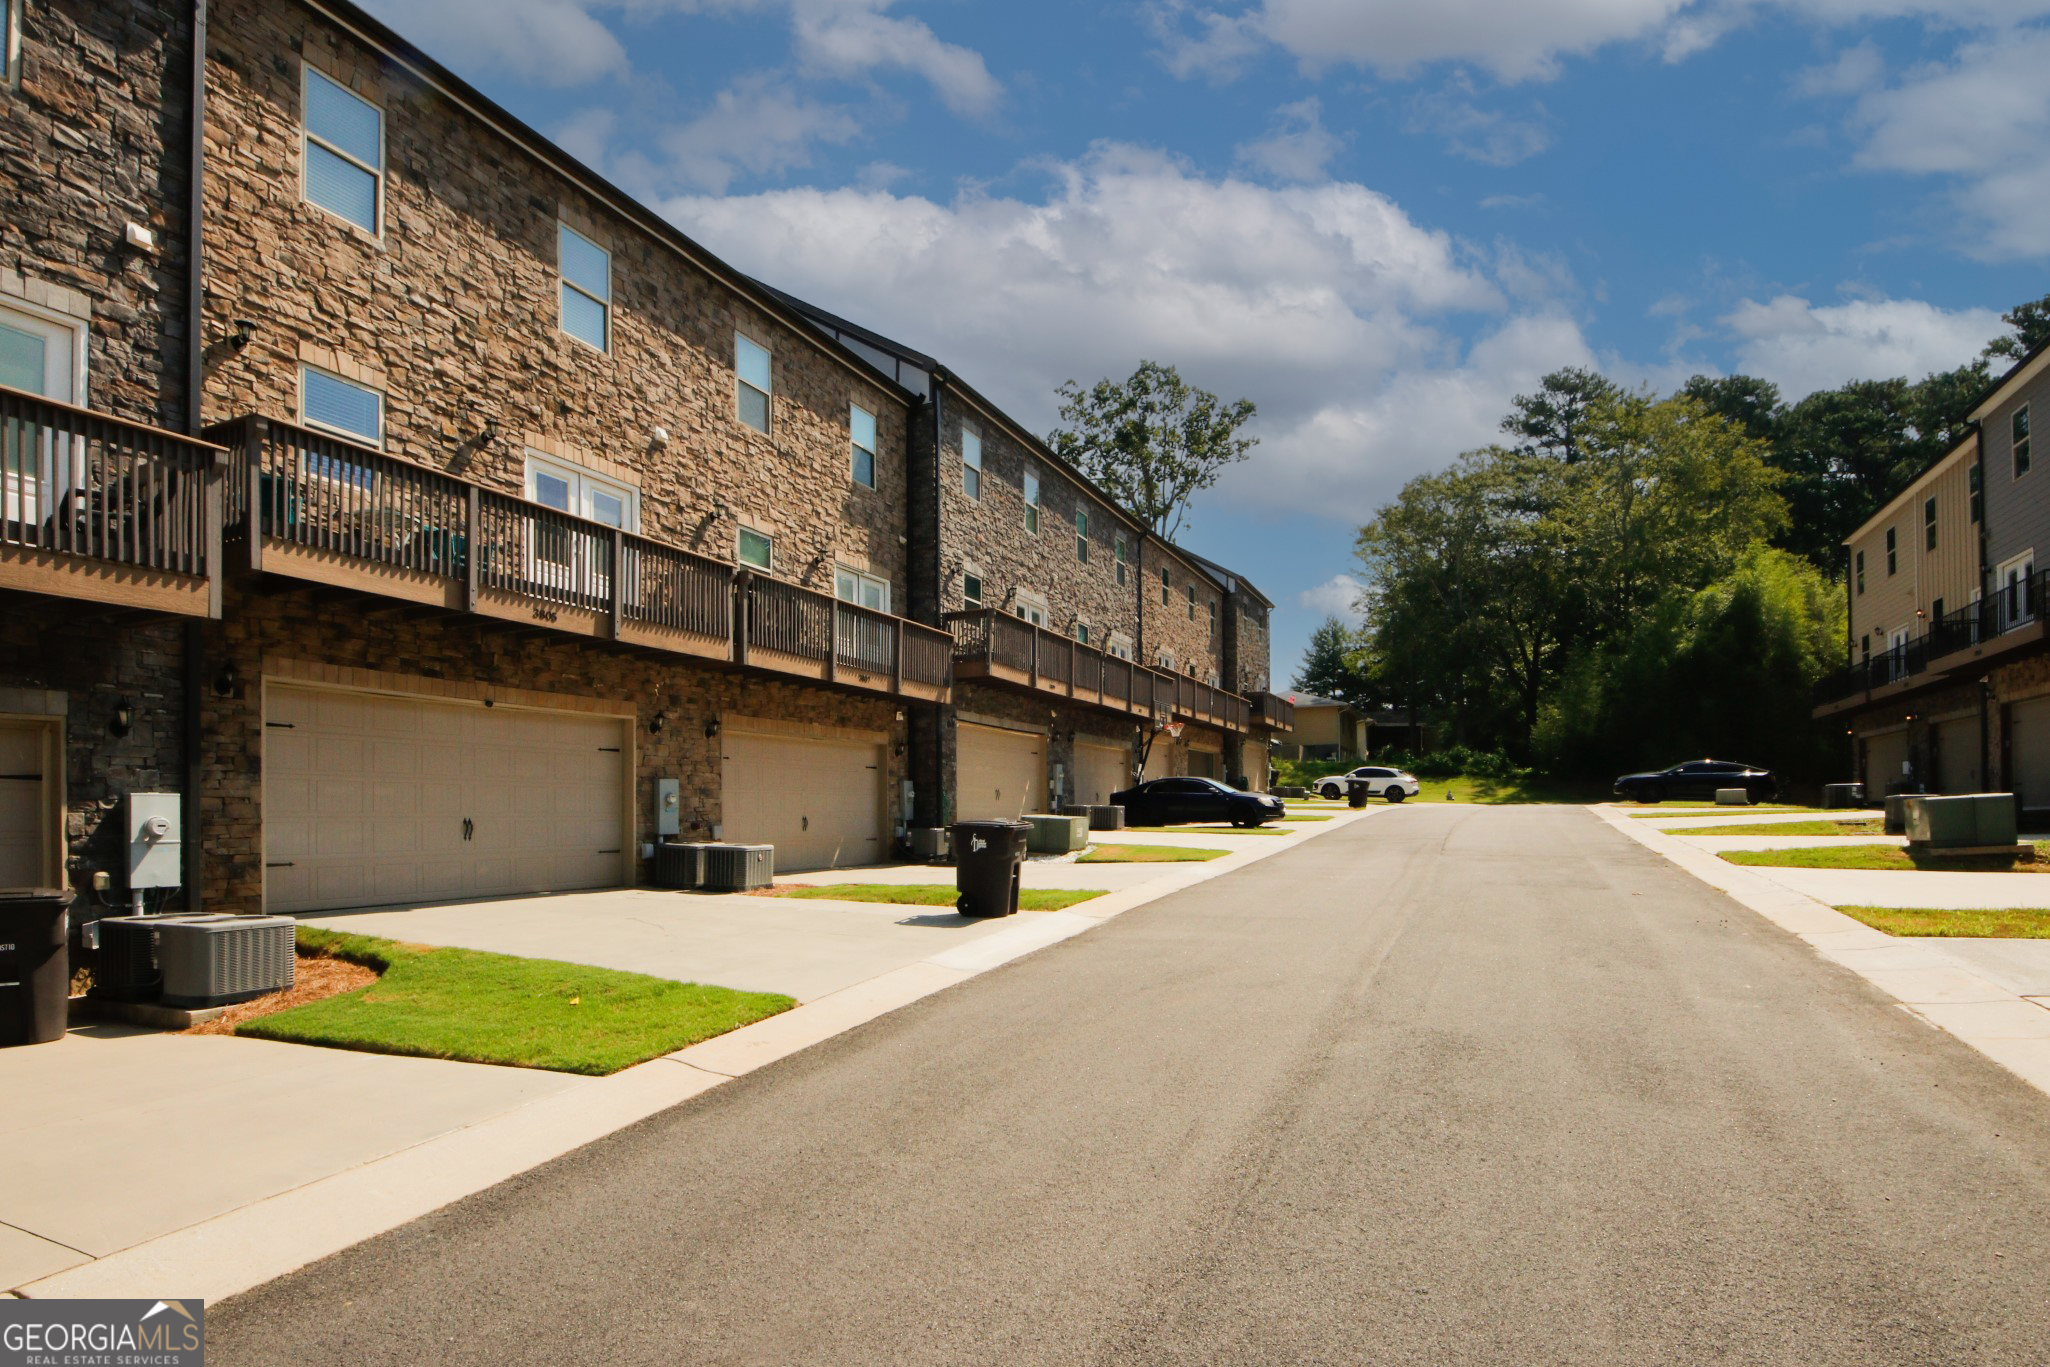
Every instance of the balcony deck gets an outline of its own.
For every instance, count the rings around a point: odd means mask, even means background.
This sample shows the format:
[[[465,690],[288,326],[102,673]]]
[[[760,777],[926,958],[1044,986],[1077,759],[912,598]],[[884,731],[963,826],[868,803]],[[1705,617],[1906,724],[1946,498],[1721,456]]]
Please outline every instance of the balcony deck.
[[[947,633],[658,541],[527,501],[342,440],[275,420],[251,416],[210,432],[231,449],[227,502],[228,539],[253,571],[386,597],[431,608],[910,699],[945,701],[950,690],[952,639]]]
[[[1945,615],[1920,636],[1825,677],[1815,688],[1813,716],[1820,720],[1907,697],[1930,688],[1972,678],[2044,646],[2050,639],[2050,618],[2045,617],[2046,591],[2050,591],[2050,571],[2043,571]]]
[[[947,615],[944,619],[952,634],[954,677],[962,679],[993,679],[1051,697],[1075,701],[1135,716],[1206,723],[1230,732],[1245,733],[1250,729],[1251,707],[1246,698],[1186,677],[1156,670],[1104,652],[991,608]]]
[[[1290,699],[1281,697],[1270,692],[1255,692],[1247,698],[1252,710],[1252,720],[1267,729],[1276,732],[1293,733],[1295,721],[1295,703]]]
[[[219,615],[218,569],[222,537],[225,452],[215,445],[12,389],[0,388],[0,587],[133,609],[206,617]]]

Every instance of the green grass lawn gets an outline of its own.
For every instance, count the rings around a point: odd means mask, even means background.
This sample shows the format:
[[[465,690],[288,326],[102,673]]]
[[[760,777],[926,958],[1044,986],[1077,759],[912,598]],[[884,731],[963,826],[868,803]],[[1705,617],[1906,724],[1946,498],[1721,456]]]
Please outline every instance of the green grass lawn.
[[[2050,938],[2050,908],[2030,907],[1980,910],[1838,906],[1838,910],[1875,929],[1894,936],[2001,938]]]
[[[1599,783],[1554,780],[1543,776],[1533,776],[1507,780],[1466,776],[1443,779],[1419,779],[1420,793],[1408,800],[1414,802],[1440,803],[1447,802],[1486,805],[1545,803],[1585,804],[1600,801],[1608,794],[1607,786]]]
[[[1290,814],[1281,818],[1282,823],[1299,823],[1322,822],[1333,819],[1333,814],[1327,813],[1320,813],[1316,814],[1306,813],[1304,814]]]
[[[2050,843],[2035,844],[2036,859],[2025,863],[2003,856],[1940,857],[1911,854],[1906,848],[1889,845],[1867,845],[1724,852],[1719,857],[1731,863],[1749,866],[1838,869],[1853,870],[2050,873],[2050,862],[2044,862]]]
[[[1661,833],[1688,836],[1775,836],[1884,835],[1884,819],[1875,817],[1839,821],[1829,820],[1749,823],[1702,827],[1663,827]]]
[[[582,965],[451,948],[436,948],[302,927],[297,930],[300,949],[359,962],[381,973],[378,981],[357,990],[245,1022],[236,1029],[239,1035],[312,1045],[604,1076],[779,1013],[796,1004],[791,997],[694,984]]]
[[[1261,836],[1274,836],[1289,833],[1284,829],[1269,827],[1238,827],[1227,824],[1175,824],[1170,826],[1134,828],[1152,831],[1160,831],[1177,834],[1222,834],[1238,836],[1256,835]]]
[[[1160,845],[1124,845],[1108,844],[1093,846],[1080,856],[1077,863],[1141,863],[1202,862],[1226,856],[1230,851],[1218,849],[1207,849]]]
[[[904,905],[954,907],[958,890],[952,885],[909,885],[869,883],[804,886],[780,890],[777,895],[803,899],[841,900]],[[1056,911],[1105,895],[1106,890],[1062,889],[1020,889],[1020,909],[1024,911]]]
[[[1670,820],[1680,816],[1748,813],[1766,815],[1821,814],[1833,809],[1788,805],[1760,805],[1740,808],[1720,807],[1710,804],[1673,802],[1664,804],[1655,804],[1645,809],[1629,813],[1634,819],[1659,819]],[[1640,804],[1621,804],[1635,806]]]

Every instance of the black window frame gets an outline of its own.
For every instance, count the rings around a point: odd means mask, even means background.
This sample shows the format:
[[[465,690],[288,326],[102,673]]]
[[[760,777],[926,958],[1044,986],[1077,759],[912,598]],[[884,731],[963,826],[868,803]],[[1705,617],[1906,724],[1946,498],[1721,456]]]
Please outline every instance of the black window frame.
[[[2017,408],[2010,418],[2011,461],[2013,469],[2013,478],[2018,479],[2026,475],[2032,467],[2030,404],[2024,403]]]
[[[1897,548],[1898,540],[1896,528],[1890,527],[1885,532],[1885,544],[1887,575],[1892,578],[1897,572]]]
[[[1938,532],[1937,499],[1933,494],[1924,500],[1924,531],[1925,551],[1936,551],[1938,543]]]

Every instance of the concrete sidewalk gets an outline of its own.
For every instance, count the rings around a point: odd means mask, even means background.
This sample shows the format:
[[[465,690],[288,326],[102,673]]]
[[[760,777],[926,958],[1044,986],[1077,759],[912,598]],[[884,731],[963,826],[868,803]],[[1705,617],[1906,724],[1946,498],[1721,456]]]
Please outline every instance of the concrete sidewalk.
[[[0,1050],[0,1206],[0,1288],[38,1297],[154,1295],[167,1289],[217,1300],[516,1174],[746,1072],[1139,906],[1388,809],[1378,806],[1268,837],[1143,831],[1104,833],[1105,843],[1185,844],[1231,851],[1204,863],[1076,865],[1072,858],[1029,861],[1024,886],[1106,888],[1106,895],[1064,911],[973,922],[938,908],[637,889],[321,916],[309,922],[352,932],[565,960],[798,997],[795,1011],[605,1078],[327,1050],[231,1037],[172,1035],[99,1025],[78,1028],[57,1044]],[[952,867],[905,865],[790,876],[778,882],[953,883]]]

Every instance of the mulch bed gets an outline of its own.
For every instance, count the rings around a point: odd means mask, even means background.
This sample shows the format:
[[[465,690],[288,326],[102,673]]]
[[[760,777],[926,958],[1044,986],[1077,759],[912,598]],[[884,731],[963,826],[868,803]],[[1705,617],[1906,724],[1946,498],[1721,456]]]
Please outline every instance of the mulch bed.
[[[308,955],[302,953],[296,959],[294,984],[290,989],[234,1005],[220,1017],[189,1027],[184,1033],[199,1035],[230,1035],[243,1022],[354,990],[375,982],[380,975],[365,966],[323,955]]]

